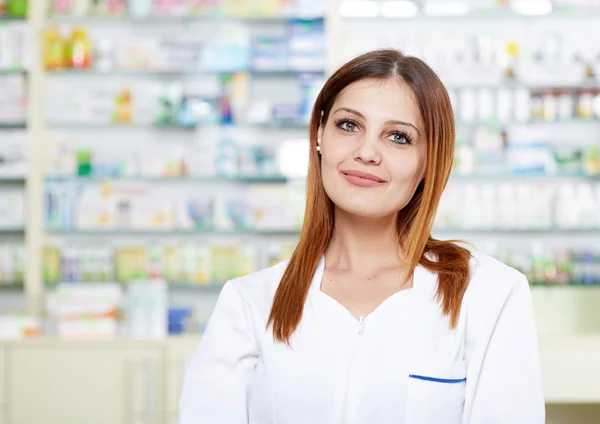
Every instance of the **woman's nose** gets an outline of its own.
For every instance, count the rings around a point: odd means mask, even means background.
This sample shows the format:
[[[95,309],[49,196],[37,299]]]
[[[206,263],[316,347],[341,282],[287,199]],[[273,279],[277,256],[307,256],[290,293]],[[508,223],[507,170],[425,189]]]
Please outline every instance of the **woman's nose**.
[[[378,141],[376,135],[365,135],[361,140],[354,153],[354,159],[365,163],[377,165],[381,162],[381,155],[379,151]]]

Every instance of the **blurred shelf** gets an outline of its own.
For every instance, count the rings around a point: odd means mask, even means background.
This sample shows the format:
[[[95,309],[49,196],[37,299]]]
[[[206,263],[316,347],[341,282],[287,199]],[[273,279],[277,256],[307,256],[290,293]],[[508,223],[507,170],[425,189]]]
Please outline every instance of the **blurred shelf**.
[[[192,283],[183,283],[173,282],[168,284],[169,289],[175,291],[184,291],[207,292],[209,293],[214,292],[219,292],[223,287],[225,283],[211,283],[207,285],[204,285]]]
[[[87,123],[83,122],[48,122],[47,126],[54,129],[78,129],[87,130],[91,129],[98,130],[120,130],[124,129],[139,130],[155,130],[166,131],[170,130],[179,131],[194,131],[199,128],[211,126],[229,126],[242,128],[246,127],[266,129],[291,129],[308,130],[310,124],[301,122],[263,122],[259,123],[247,122],[238,122],[231,124],[226,124],[218,122],[212,123],[204,123],[196,125],[166,124],[145,123],[141,122],[137,123],[131,123],[91,122]]]
[[[207,284],[174,282],[167,282],[167,286],[169,290],[178,291],[192,291],[197,292],[218,293],[223,287],[225,283],[219,282],[212,282]],[[49,289],[56,289],[58,285],[67,286],[103,285],[106,284],[115,284],[115,281],[94,282],[96,281],[77,281],[75,282],[63,281],[58,283],[45,283],[45,287]],[[127,287],[129,283],[127,282],[116,282],[119,286]],[[0,283],[0,291],[2,290],[2,286]]]
[[[194,235],[221,235],[226,236],[249,235],[255,234],[258,235],[300,235],[300,229],[243,229],[227,230],[205,229],[194,229],[186,230],[176,229],[154,230],[150,229],[146,230],[128,229],[92,230],[74,229],[59,229],[45,228],[49,234],[60,235],[105,236],[171,236]]]
[[[528,173],[517,174],[515,173],[476,173],[470,174],[452,173],[450,177],[450,181],[457,181],[474,182],[502,180],[511,181],[551,181],[574,180],[592,180],[600,178],[600,175],[594,175],[582,173],[564,173],[550,174]]]
[[[254,127],[264,129],[297,129],[308,130],[310,124],[306,122],[290,122],[245,122],[223,123],[213,123],[193,125],[169,124],[150,124],[151,128],[165,129],[196,130],[198,127],[214,125],[237,127]],[[123,124],[125,127],[127,124]],[[143,123],[138,125],[144,125]]]
[[[25,232],[25,228],[24,226],[20,226],[18,227],[0,227],[0,234],[20,234]]]
[[[556,120],[552,121],[542,120],[514,121],[508,121],[504,122],[489,120],[491,121],[456,121],[456,127],[465,127],[484,126],[500,128],[500,127],[529,126],[549,126],[572,125],[600,125],[600,119],[593,118],[589,119],[575,118],[577,119],[563,120]]]
[[[75,177],[47,177],[44,181],[51,182],[78,182],[82,183],[91,182],[131,182],[174,183],[218,182],[262,183],[285,183],[289,180],[284,176],[276,175],[271,176],[267,175],[241,175],[228,177],[224,176],[193,176],[171,177],[124,176],[117,176],[113,177],[107,176]],[[3,180],[0,177],[0,182]]]
[[[10,21],[16,21],[18,22],[27,21],[27,17],[14,16],[6,15],[0,15],[0,23]]]
[[[529,284],[533,288],[589,288],[593,288],[600,289],[600,284],[593,284],[571,283],[549,283],[537,282],[533,282]]]
[[[433,227],[432,234],[471,234],[491,235],[512,234],[531,235],[540,234],[544,235],[563,234],[567,234],[588,235],[596,237],[600,237],[600,228],[550,228],[528,229],[481,229],[459,228],[437,228]]]
[[[167,16],[151,15],[138,17],[126,15],[124,16],[104,16],[86,15],[82,16],[64,15],[49,15],[48,20],[53,22],[78,24],[99,23],[110,23],[141,24],[145,23],[154,24],[209,22],[243,22],[257,24],[282,24],[293,20],[312,21],[320,21],[326,18],[322,16],[307,15],[287,16],[280,15],[274,16],[240,16],[220,14],[209,15],[193,14],[188,15],[176,16]]]
[[[4,291],[21,290],[25,287],[23,282],[0,282],[0,291]]]
[[[207,70],[161,69],[120,69],[107,71],[103,71],[92,69],[83,69],[79,70],[73,69],[62,69],[58,70],[51,70],[44,72],[48,75],[57,76],[66,76],[70,77],[79,76],[106,77],[155,77],[172,76],[176,77],[191,76],[222,75],[241,73],[245,73],[252,76],[277,77],[287,77],[308,74],[324,74],[326,70],[274,70],[270,71],[266,70],[241,69],[223,70]]]
[[[468,21],[483,20],[524,20],[558,18],[587,18],[589,19],[600,18],[600,7],[571,6],[567,5],[562,6],[558,5],[554,5],[550,13],[545,13],[539,12],[530,14],[520,13],[509,8],[500,6],[496,7],[476,7],[472,9],[461,9],[457,6],[443,13],[436,13],[426,14],[424,10],[420,10],[418,13],[404,16],[387,16],[383,14],[373,13],[368,16],[344,16],[342,13],[342,19],[346,19],[356,21],[375,22],[379,23],[387,21],[409,20],[412,23],[425,23],[435,20],[464,20]]]
[[[0,76],[11,75],[25,75],[29,72],[27,70],[21,69],[0,69]]]
[[[26,177],[24,176],[4,176],[0,175],[0,184],[22,184],[26,183]]]
[[[497,77],[493,75],[485,76],[478,75],[467,78],[463,77],[462,79],[448,75],[441,74],[440,77],[448,89],[499,89],[501,88],[513,90],[518,89],[529,89],[533,90],[550,89],[558,88],[572,90],[592,88],[596,88],[600,85],[600,80],[590,77],[559,76],[552,74],[536,74],[530,73],[519,77],[507,78]],[[482,71],[475,69],[471,70],[477,74]],[[541,118],[540,121],[545,121]]]
[[[0,122],[0,130],[5,129],[11,130],[16,129],[26,129],[27,127],[27,123],[23,122]]]

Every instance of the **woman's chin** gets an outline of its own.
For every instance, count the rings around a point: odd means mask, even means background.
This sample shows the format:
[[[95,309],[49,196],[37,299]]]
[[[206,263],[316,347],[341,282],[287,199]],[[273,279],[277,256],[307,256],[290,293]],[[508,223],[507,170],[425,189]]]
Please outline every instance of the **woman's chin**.
[[[378,220],[386,218],[391,218],[396,215],[396,210],[385,210],[380,207],[374,207],[378,205],[368,205],[363,203],[361,204],[336,204],[337,209],[344,214],[350,216],[363,219],[369,219]]]

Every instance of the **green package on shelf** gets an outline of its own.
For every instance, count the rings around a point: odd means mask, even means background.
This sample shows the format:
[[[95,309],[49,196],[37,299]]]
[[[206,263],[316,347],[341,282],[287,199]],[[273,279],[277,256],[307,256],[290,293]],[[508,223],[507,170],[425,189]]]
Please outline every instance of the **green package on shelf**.
[[[28,10],[28,0],[8,0],[7,5],[7,14],[12,17],[21,17],[23,18],[27,16]]]
[[[77,170],[78,176],[90,176],[92,173],[92,150],[77,150]]]

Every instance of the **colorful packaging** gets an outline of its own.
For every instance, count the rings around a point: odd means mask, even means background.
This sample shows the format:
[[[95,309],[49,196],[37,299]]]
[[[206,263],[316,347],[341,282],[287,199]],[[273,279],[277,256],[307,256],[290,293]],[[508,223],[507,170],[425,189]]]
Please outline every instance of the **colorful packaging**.
[[[92,44],[86,29],[82,27],[76,27],[73,31],[67,43],[67,63],[70,68],[87,69],[92,67]]]
[[[105,16],[124,16],[126,9],[126,0],[92,0],[92,6],[90,9],[91,14]]]
[[[60,69],[66,66],[67,62],[67,49],[66,44],[57,27],[51,26],[45,29],[43,33],[43,66],[48,70]]]
[[[28,0],[7,0],[7,15],[14,17],[27,17],[28,11]]]

